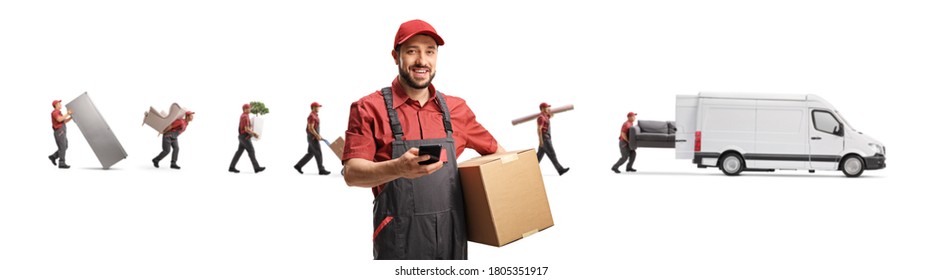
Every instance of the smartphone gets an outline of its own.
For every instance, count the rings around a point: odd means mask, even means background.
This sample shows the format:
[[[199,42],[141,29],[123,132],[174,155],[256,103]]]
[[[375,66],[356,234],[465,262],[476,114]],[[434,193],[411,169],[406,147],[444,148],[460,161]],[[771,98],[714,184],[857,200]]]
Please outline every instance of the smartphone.
[[[427,165],[438,162],[441,152],[442,145],[423,145],[419,147],[419,156],[428,155],[431,157],[427,160],[419,162],[420,165]]]

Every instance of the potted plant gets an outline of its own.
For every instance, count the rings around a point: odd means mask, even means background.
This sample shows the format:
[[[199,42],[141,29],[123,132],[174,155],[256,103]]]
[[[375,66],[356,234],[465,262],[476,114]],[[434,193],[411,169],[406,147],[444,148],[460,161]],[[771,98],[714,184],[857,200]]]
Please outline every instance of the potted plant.
[[[269,109],[265,105],[263,102],[257,101],[253,101],[249,103],[250,105],[250,113],[254,115],[251,117],[252,129],[261,136],[264,125],[264,120],[263,116],[269,113]],[[253,138],[253,140],[257,140],[261,138]]]

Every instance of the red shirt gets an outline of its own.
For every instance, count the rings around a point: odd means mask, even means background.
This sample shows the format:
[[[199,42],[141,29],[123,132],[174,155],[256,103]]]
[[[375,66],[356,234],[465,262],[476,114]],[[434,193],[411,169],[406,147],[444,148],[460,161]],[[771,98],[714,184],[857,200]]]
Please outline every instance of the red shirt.
[[[624,133],[625,137],[627,137],[629,133],[629,130],[633,125],[634,124],[630,121],[626,121],[621,128],[620,132],[623,133]],[[624,138],[623,139],[620,133],[619,135],[619,139],[624,141],[628,141],[628,139]]]
[[[245,127],[250,126],[251,124],[248,113],[243,113],[240,118],[239,129],[239,135],[247,133],[245,129]]]
[[[188,122],[184,119],[178,119],[171,123],[170,128],[167,132],[167,133],[174,132],[178,132],[181,134],[185,131],[188,125]]]
[[[541,113],[537,119],[537,123],[540,128],[541,126],[541,131],[542,133],[546,133],[549,129],[550,123],[550,117],[549,115],[545,113]]]
[[[342,160],[345,161],[352,158],[360,158],[376,162],[386,161],[392,158],[392,143],[394,139],[383,97],[381,91],[376,91],[351,104],[348,126]],[[424,106],[420,106],[417,101],[410,99],[404,91],[399,81],[395,79],[392,84],[393,98],[393,108],[397,111],[403,131],[403,140],[409,140],[443,138],[447,136],[443,125],[441,112],[433,85],[429,85],[430,97]],[[451,120],[456,151],[456,156],[460,156],[466,147],[485,155],[495,153],[499,146],[494,137],[477,121],[475,115],[463,99],[443,94],[451,115]],[[374,195],[378,195],[382,190],[384,184],[373,188]],[[443,161],[454,160],[442,158]]]
[[[309,116],[307,120],[308,125],[313,125],[314,131],[318,131],[319,127],[319,118],[318,114],[312,111]],[[307,128],[306,126],[306,130],[307,132]]]
[[[60,128],[64,125],[64,121],[58,121],[58,118],[62,116],[62,114],[60,110],[53,110],[51,114],[52,126],[53,129],[55,130]]]

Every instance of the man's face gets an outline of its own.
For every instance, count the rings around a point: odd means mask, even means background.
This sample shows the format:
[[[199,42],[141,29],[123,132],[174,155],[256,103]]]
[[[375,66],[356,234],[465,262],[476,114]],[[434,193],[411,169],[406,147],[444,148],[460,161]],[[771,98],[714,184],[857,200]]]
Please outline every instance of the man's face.
[[[400,49],[398,53],[394,50],[392,54],[399,68],[399,77],[408,86],[415,89],[424,89],[429,86],[436,73],[435,67],[437,58],[437,43],[432,37],[425,35],[416,35],[411,38],[400,45]]]
[[[243,108],[243,113],[249,113],[250,109],[251,108]]]
[[[546,114],[550,114],[550,107],[543,107],[542,110],[543,113]]]
[[[188,122],[192,122],[194,118],[194,115],[192,114],[186,116],[186,121]]]
[[[319,112],[319,108],[321,107],[315,106],[313,107],[312,108],[312,112],[316,113]]]
[[[55,110],[60,110],[62,105],[61,106],[61,102],[57,102],[55,105]]]
[[[628,118],[629,122],[633,122],[631,123],[635,122],[636,117],[633,115]]]

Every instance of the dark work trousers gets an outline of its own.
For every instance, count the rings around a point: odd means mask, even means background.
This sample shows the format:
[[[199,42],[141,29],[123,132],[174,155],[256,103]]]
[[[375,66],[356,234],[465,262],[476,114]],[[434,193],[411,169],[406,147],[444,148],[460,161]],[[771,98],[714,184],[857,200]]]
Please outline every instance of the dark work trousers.
[[[162,138],[162,152],[155,157],[153,161],[161,161],[169,153],[172,147],[171,165],[177,163],[179,149],[178,144],[178,140],[179,132],[174,131],[166,133]]]
[[[636,151],[630,148],[629,143],[623,140],[619,140],[619,145],[621,156],[619,160],[615,164],[612,168],[617,170],[621,165],[628,161],[627,165],[626,170],[629,170],[633,168],[633,164],[635,160],[636,155]]]
[[[540,147],[537,154],[539,163],[542,159],[544,154],[548,156],[558,173],[562,173],[564,168],[560,164],[557,159],[555,150],[552,143],[551,137],[548,131],[542,134],[543,142],[543,146]]]
[[[314,135],[307,131],[307,136],[308,148],[307,152],[300,160],[296,165],[299,169],[306,165],[310,161],[312,157],[315,158],[318,168],[320,172],[326,171],[323,165],[322,160],[322,154],[320,144]]]
[[[443,122],[446,138],[407,140],[403,139],[403,130],[396,111],[392,106],[392,91],[388,88],[383,88],[383,93],[392,131],[395,139],[392,143],[392,154],[397,155],[404,153],[410,148],[428,144],[442,145],[442,149],[447,153],[443,167],[434,173],[413,179],[399,178],[387,183],[374,200],[373,219],[374,230],[373,237],[374,258],[381,260],[387,259],[410,260],[467,260],[467,233],[463,194],[458,173],[455,147],[449,109],[441,92],[436,94],[442,113]]]
[[[230,164],[230,169],[234,169],[243,153],[243,150],[247,152],[250,159],[255,170],[258,170],[260,167],[256,159],[254,147],[251,141],[251,135],[247,133],[239,135],[239,147],[232,160]]]
[[[60,165],[64,165],[66,162],[66,151],[68,148],[68,140],[66,134],[66,126],[64,125],[58,129],[55,129],[54,132],[55,141],[57,146],[57,150],[52,154],[49,156],[54,159],[58,159]]]

